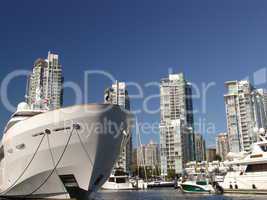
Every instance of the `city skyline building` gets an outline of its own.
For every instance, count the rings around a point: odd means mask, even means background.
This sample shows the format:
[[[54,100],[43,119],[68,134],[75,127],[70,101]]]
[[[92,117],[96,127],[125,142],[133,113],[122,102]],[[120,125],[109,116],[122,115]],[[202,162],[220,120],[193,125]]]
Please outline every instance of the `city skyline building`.
[[[201,134],[197,133],[195,135],[195,147],[196,157],[196,161],[201,162],[201,161],[205,161],[206,159],[206,144],[204,138]]]
[[[227,133],[219,133],[216,138],[216,154],[220,156],[221,157],[223,161],[225,161],[227,156],[229,152],[229,144],[228,137]]]
[[[243,151],[250,152],[252,143],[257,141],[259,135],[258,130],[261,128],[266,128],[266,113],[264,101],[264,97],[259,90],[255,89],[246,79],[242,81],[226,81],[225,85],[227,89],[227,93],[224,95],[226,112],[227,126],[227,130],[229,145],[229,151],[237,153]]]
[[[124,109],[127,111],[130,111],[130,101],[127,89],[125,82],[120,82],[116,81],[111,87],[106,89],[104,93],[104,102],[107,103],[119,105]],[[129,173],[131,172],[132,156],[132,134],[124,148],[122,148],[121,153],[117,162],[114,167],[123,171]]]
[[[137,162],[138,166],[145,167],[158,168],[160,165],[160,153],[159,144],[157,144],[153,141],[151,139],[150,143],[141,146],[137,148]]]
[[[258,130],[262,128],[265,129],[266,129],[267,125],[267,121],[266,104],[266,99],[267,95],[264,89],[255,89],[252,93],[253,112],[254,120],[254,130]],[[256,135],[257,137],[257,141],[259,140],[258,135]]]
[[[137,153],[138,149],[135,147],[133,147],[132,154],[132,162],[131,163],[132,167],[132,171],[135,171],[133,170],[137,169],[138,165],[137,157]]]
[[[206,151],[206,160],[207,162],[211,162],[216,160],[216,148],[208,148]]]
[[[192,87],[190,83],[185,80],[183,73],[178,74],[169,74],[168,78],[165,78],[160,81],[160,140],[161,162],[161,174],[164,176],[168,175],[168,172],[171,170],[177,174],[181,174],[186,163],[189,161],[195,160],[194,128],[193,108],[192,95]]]
[[[29,75],[28,79],[26,95],[26,101],[31,108],[36,109],[45,109],[52,110],[60,108],[63,104],[63,81],[62,68],[59,62],[59,57],[57,54],[53,54],[49,50],[47,59],[39,58],[34,62],[33,70],[31,74]]]
[[[262,94],[263,98],[264,106],[265,114],[267,117],[267,90],[265,89],[259,89],[259,92]]]

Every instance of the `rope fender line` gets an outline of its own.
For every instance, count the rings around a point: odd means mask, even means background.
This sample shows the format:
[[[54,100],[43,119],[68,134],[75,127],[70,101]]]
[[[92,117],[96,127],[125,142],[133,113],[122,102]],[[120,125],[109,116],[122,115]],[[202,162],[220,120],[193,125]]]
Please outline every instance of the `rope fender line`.
[[[50,153],[51,158],[54,168],[56,165],[56,164],[53,154],[50,142],[49,135],[48,133],[47,135],[47,140],[48,146]],[[61,182],[62,184],[61,185],[64,192],[64,193],[68,193],[66,190],[66,189],[62,181]],[[56,168],[55,172],[57,176],[58,178],[59,176],[59,175],[57,171],[57,170]],[[67,194],[65,196],[67,199]]]
[[[85,146],[82,140],[80,135],[76,129],[76,133],[79,139],[81,145],[85,153],[86,154],[91,165],[91,167],[93,167],[93,163],[88,151],[87,151]]]
[[[55,166],[51,172],[49,174],[45,180],[35,189],[30,193],[24,196],[27,197],[32,195],[45,185],[46,183],[53,174],[57,168],[61,161],[65,153],[70,142],[71,138],[73,134],[73,132],[76,128],[76,127],[74,124],[73,127],[72,131],[71,131],[66,144],[64,147],[63,151],[58,160]]]

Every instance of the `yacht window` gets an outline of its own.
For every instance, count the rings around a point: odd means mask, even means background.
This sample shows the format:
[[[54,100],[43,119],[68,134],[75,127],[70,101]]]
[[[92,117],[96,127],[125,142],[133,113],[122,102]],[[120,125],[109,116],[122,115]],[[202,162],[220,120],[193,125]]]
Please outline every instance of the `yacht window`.
[[[41,112],[29,112],[27,113],[17,113],[12,117],[32,117],[36,115],[43,113]]]
[[[124,178],[116,178],[116,183],[126,183],[126,179]]]
[[[252,164],[247,166],[246,172],[258,172],[267,171],[267,163],[265,164]]]
[[[28,118],[28,117],[32,117],[36,115],[41,114],[41,112],[30,112],[28,113],[18,113],[14,114],[14,115],[7,125],[4,131],[5,132],[7,132],[10,128],[16,124],[16,123]],[[18,117],[19,117],[19,119],[15,119]]]
[[[6,127],[4,132],[6,132],[13,126],[17,123],[21,121],[22,120],[15,120],[10,122],[9,122],[7,126],[8,127]]]
[[[115,182],[115,179],[113,178],[109,178],[109,182]]]
[[[0,162],[4,157],[4,147],[3,144],[0,148]]]

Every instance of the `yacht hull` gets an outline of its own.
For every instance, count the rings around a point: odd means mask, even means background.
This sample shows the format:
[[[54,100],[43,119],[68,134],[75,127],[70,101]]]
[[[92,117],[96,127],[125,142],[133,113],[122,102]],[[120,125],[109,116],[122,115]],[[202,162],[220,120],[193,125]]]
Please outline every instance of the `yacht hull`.
[[[70,198],[87,199],[91,193],[97,191],[108,178],[119,153],[122,144],[127,136],[128,120],[128,115],[117,106],[113,105],[81,105],[57,110],[44,113],[30,118],[17,124],[8,131],[4,136],[2,142],[4,150],[4,157],[1,162],[0,180],[1,196],[16,197],[25,197],[38,198],[42,197],[61,198]]]
[[[106,182],[102,187],[103,190],[117,190],[115,191],[120,190],[135,190],[138,188],[134,188],[132,184],[128,182],[124,183],[114,183]]]
[[[218,183],[221,188],[222,188],[224,193],[230,193],[249,194],[267,194],[267,173],[265,172],[258,172],[251,174],[246,174],[239,172],[228,172],[228,173],[224,179],[224,181]]]

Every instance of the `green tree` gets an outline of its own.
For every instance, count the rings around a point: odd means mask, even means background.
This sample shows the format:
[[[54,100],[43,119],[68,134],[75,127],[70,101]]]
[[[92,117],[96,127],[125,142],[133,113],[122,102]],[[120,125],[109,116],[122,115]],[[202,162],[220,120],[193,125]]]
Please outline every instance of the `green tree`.
[[[168,173],[167,177],[170,181],[171,180],[175,179],[176,175],[175,170],[173,169],[169,169],[167,173]]]
[[[215,157],[215,160],[218,161],[222,161],[222,157],[221,156],[217,154]]]

